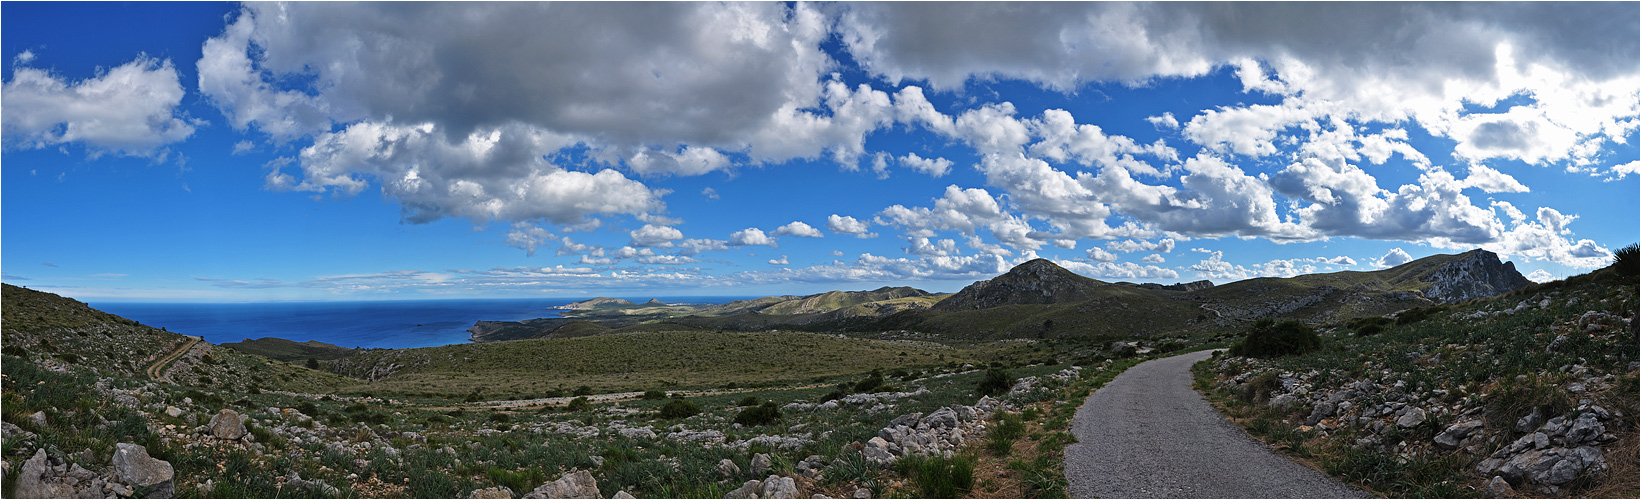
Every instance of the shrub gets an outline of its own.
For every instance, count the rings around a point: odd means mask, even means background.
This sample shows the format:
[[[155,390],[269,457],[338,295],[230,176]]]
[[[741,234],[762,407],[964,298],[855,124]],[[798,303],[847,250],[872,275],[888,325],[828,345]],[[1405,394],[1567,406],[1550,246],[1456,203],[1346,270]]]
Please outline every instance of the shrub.
[[[827,401],[837,400],[841,399],[845,397],[845,393],[841,390],[835,390],[821,397],[820,403],[823,403]]]
[[[955,455],[950,458],[914,455],[901,459],[898,463],[900,469],[920,491],[920,498],[962,498],[971,490],[974,482],[975,458],[965,455]]]
[[[1305,353],[1320,348],[1320,337],[1309,327],[1297,321],[1287,320],[1279,323],[1274,320],[1267,318],[1256,321],[1243,340],[1236,343],[1229,350],[1230,354],[1238,356],[1263,357],[1275,357]]]
[[[1025,434],[1026,427],[1021,415],[1004,412],[999,412],[992,429],[986,435],[986,446],[995,456],[1002,457],[1008,456],[1014,442]]]
[[[773,423],[781,418],[780,410],[773,401],[768,401],[759,406],[750,407],[743,410],[734,418],[734,422],[746,426],[765,425]]]
[[[312,417],[319,415],[319,409],[312,402],[304,401],[296,406],[297,411],[307,416]]]
[[[758,398],[754,396],[748,396],[739,401],[738,406],[746,407],[753,406],[757,406],[759,402]]]
[[[1638,262],[1638,258],[1641,258],[1641,247],[1636,244],[1632,244],[1614,251],[1611,265],[1618,273],[1624,276],[1634,277],[1641,274],[1641,262]]]
[[[871,375],[855,384],[853,388],[855,393],[866,393],[871,392],[883,385],[884,379],[880,371],[874,370]]]
[[[306,360],[306,367],[310,369],[316,370],[320,369],[321,366],[318,360],[311,357]]]
[[[584,385],[575,389],[573,394],[576,396],[585,396],[593,394],[593,390],[590,386]]]
[[[511,417],[506,413],[494,412],[496,413],[491,413],[488,419],[493,422],[500,423],[505,423],[511,421]]]
[[[666,419],[675,419],[686,418],[701,413],[701,408],[696,404],[687,400],[681,399],[675,399],[668,402],[660,408],[659,413],[660,417]]]
[[[989,368],[976,389],[977,393],[983,396],[994,396],[1007,393],[1014,384],[1014,379],[1005,371],[998,368]]]
[[[666,392],[659,390],[646,390],[641,397],[641,399],[646,400],[660,400],[666,398]]]
[[[589,399],[584,396],[580,396],[573,399],[567,404],[566,409],[569,411],[589,411],[592,407]]]

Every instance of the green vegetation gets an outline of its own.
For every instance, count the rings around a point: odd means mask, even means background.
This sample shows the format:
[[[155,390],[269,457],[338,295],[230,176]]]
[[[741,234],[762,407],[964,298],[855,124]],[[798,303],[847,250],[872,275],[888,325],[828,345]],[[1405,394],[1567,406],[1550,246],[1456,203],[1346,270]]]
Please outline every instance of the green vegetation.
[[[696,404],[684,399],[674,399],[669,401],[660,408],[659,413],[660,418],[667,419],[678,419],[685,418],[699,414],[703,410]]]
[[[1635,277],[1641,274],[1641,245],[1633,243],[1625,247],[1616,250],[1613,255],[1613,260],[1610,267],[1616,271],[1622,276]]]
[[[909,478],[917,488],[920,498],[960,498],[967,495],[974,485],[975,458],[970,455],[958,454],[949,458],[915,455],[901,459],[896,464],[900,472]]]
[[[1267,318],[1256,321],[1249,330],[1244,340],[1232,345],[1229,351],[1233,356],[1274,357],[1301,354],[1312,351],[1320,347],[1321,341],[1319,336],[1308,326],[1302,323],[1290,320],[1280,322]]]
[[[285,339],[268,337],[259,339],[220,344],[222,346],[246,353],[259,355],[285,362],[303,362],[311,359],[315,362],[307,363],[309,368],[318,369],[318,361],[340,359],[354,354],[356,350],[316,341],[297,342]]]
[[[781,418],[781,412],[774,402],[770,401],[758,406],[749,407],[742,410],[734,417],[734,422],[745,426],[769,425],[777,421]]]
[[[1002,370],[998,368],[990,368],[986,370],[984,379],[981,380],[976,387],[976,392],[984,396],[995,396],[1007,393],[1014,384],[1014,380],[1007,371]]]

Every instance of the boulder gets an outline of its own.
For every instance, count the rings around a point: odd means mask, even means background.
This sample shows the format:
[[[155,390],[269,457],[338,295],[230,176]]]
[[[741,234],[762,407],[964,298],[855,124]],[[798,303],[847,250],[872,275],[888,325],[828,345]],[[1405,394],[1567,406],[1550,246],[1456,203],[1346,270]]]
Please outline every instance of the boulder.
[[[1495,475],[1488,483],[1486,487],[1485,494],[1486,498],[1500,499],[1514,497],[1514,491],[1510,484],[1503,477]]]
[[[611,497],[614,499],[635,499],[635,497],[623,490],[618,492]]]
[[[727,493],[724,498],[729,499],[752,499],[759,498],[760,489],[762,485],[762,481],[756,480],[749,480],[740,487]]]
[[[741,473],[741,468],[730,459],[723,459],[718,463],[717,470],[724,479],[729,479]]]
[[[174,467],[168,462],[150,457],[143,446],[129,443],[117,443],[112,460],[115,480],[139,489],[147,488],[148,492],[145,496],[151,498],[170,498],[174,492]]]
[[[866,488],[858,488],[852,493],[851,497],[854,499],[868,499],[872,498],[872,493],[870,489]]]
[[[45,412],[42,410],[32,414],[26,418],[35,425],[37,429],[43,429],[47,427],[48,421]]]
[[[212,418],[207,427],[212,436],[219,439],[236,440],[243,438],[247,433],[243,417],[233,410],[229,409],[223,409]]]
[[[768,473],[771,469],[771,460],[769,454],[758,453],[753,456],[750,465],[750,472],[757,477]]]
[[[782,477],[772,475],[765,479],[759,489],[759,497],[766,499],[791,499],[798,498],[798,491],[793,478],[787,477]]]
[[[563,476],[557,480],[544,484],[522,497],[528,499],[552,499],[573,498],[588,499],[601,498],[601,494],[591,473],[584,470],[578,470]]]
[[[1459,447],[1462,441],[1478,429],[1482,428],[1485,424],[1480,420],[1467,420],[1452,425],[1437,435],[1434,440],[1437,444],[1447,449],[1453,449]]]
[[[489,488],[474,490],[469,493],[466,499],[512,499],[514,494],[510,488],[503,486],[497,486]]]
[[[32,457],[24,462],[17,476],[13,498],[63,498],[73,496],[73,488],[50,480],[47,475],[52,472],[45,449],[41,448]]]
[[[1574,445],[1598,439],[1606,430],[1604,426],[1593,412],[1587,412],[1580,415],[1571,425],[1565,434],[1566,444]]]
[[[1412,407],[1396,421],[1396,425],[1401,428],[1413,428],[1423,423],[1426,419],[1426,415],[1423,409],[1416,407]]]
[[[1559,486],[1570,482],[1584,472],[1595,472],[1605,469],[1605,462],[1599,449],[1586,446],[1573,449],[1561,447],[1526,451],[1510,458],[1498,469],[1498,474],[1513,482],[1525,482],[1538,485]]]
[[[179,417],[183,414],[182,410],[174,406],[169,406],[163,411],[166,415],[174,418]]]

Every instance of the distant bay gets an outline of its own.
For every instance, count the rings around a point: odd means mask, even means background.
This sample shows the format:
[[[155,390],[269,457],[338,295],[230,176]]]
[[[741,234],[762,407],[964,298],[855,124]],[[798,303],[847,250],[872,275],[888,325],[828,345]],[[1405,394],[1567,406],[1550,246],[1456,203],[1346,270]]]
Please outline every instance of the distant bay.
[[[540,298],[536,299],[498,299],[240,303],[166,303],[92,302],[91,307],[172,332],[199,336],[215,344],[267,337],[276,337],[300,342],[314,340],[343,347],[386,348],[412,348],[464,343],[469,341],[468,329],[478,320],[511,321],[559,316],[558,307],[587,298]],[[662,302],[719,304],[754,297],[658,297]]]

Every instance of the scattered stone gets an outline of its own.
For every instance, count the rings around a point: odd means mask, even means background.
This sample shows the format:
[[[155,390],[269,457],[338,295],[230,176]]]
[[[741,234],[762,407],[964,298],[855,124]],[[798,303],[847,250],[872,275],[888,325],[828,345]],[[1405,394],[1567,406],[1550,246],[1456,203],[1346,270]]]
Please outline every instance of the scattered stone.
[[[611,497],[614,499],[635,499],[635,497],[624,490],[618,492]]]
[[[43,430],[47,425],[47,417],[44,411],[42,410],[26,417],[38,428]]]
[[[46,476],[51,470],[45,449],[41,448],[32,457],[24,462],[18,474],[13,497],[18,498],[61,498],[73,496],[73,491],[71,487],[46,480]]]
[[[750,472],[755,476],[761,476],[767,473],[771,470],[771,460],[769,454],[758,453],[753,456],[750,465]]]
[[[866,488],[857,488],[851,496],[854,499],[868,499],[872,498],[872,493],[870,489]]]
[[[1514,497],[1513,487],[1503,477],[1495,475],[1487,484],[1485,492],[1486,498],[1501,499]]]
[[[505,486],[496,486],[489,488],[474,490],[468,494],[467,499],[510,499],[514,498],[514,492],[509,488]]]
[[[741,473],[741,468],[730,459],[721,459],[717,466],[717,470],[724,479],[730,479]]]
[[[184,413],[181,409],[174,406],[168,406],[164,411],[165,414],[171,417],[175,418],[179,417]]]
[[[1568,445],[1574,445],[1598,439],[1606,430],[1604,425],[1599,421],[1597,415],[1592,412],[1587,412],[1580,415],[1572,424],[1565,434],[1565,440]]]
[[[798,491],[793,478],[772,475],[765,479],[759,489],[759,497],[766,499],[793,499],[798,497]]]
[[[211,435],[215,438],[229,440],[238,440],[248,434],[242,418],[236,411],[224,408],[212,418],[207,426]]]
[[[544,484],[522,497],[526,499],[550,499],[573,498],[588,499],[601,498],[601,494],[591,473],[584,470],[578,470],[563,476],[557,480]]]
[[[1423,423],[1426,419],[1426,415],[1423,409],[1416,407],[1409,407],[1411,408],[1396,421],[1396,425],[1401,428],[1413,428]]]
[[[112,464],[116,481],[138,488],[148,488],[147,498],[170,498],[174,492],[174,467],[168,462],[150,457],[144,446],[128,443],[118,443],[112,458]]]
[[[1459,447],[1461,442],[1477,430],[1482,428],[1485,424],[1480,420],[1467,420],[1452,425],[1434,437],[1434,442],[1443,447],[1449,449],[1453,449]]]
[[[759,498],[759,492],[762,485],[762,481],[756,480],[749,480],[740,487],[727,493],[724,498],[729,499],[752,499]]]
[[[1531,432],[1543,425],[1545,418],[1541,408],[1535,406],[1530,414],[1519,419],[1516,424],[1515,431],[1522,433]]]

